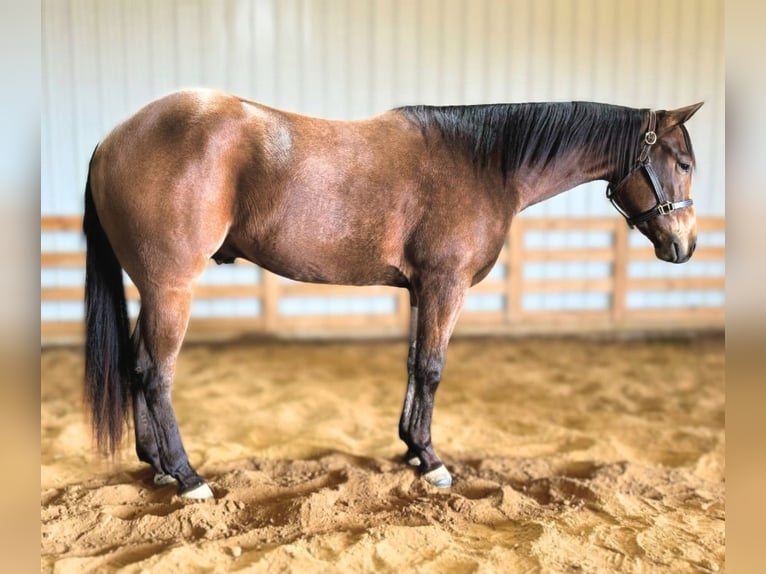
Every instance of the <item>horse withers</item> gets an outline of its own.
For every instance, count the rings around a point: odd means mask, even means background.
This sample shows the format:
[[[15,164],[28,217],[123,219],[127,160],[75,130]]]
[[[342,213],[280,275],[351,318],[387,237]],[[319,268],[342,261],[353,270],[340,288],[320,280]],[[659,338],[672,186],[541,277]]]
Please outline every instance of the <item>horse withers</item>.
[[[507,104],[440,107],[421,106],[401,107],[362,121],[331,121],[285,112],[216,91],[188,89],[156,100],[113,129],[97,146],[90,163],[85,193],[86,275],[86,396],[99,449],[107,454],[119,449],[131,406],[138,458],[154,467],[156,483],[176,482],[181,496],[208,499],[214,493],[189,463],[170,401],[177,356],[189,321],[193,284],[211,258],[222,264],[241,257],[292,280],[353,285],[387,285],[408,289],[412,308],[407,387],[398,432],[407,449],[405,457],[431,485],[448,488],[453,480],[430,442],[434,396],[442,376],[447,346],[468,288],[483,279],[495,264],[515,214],[530,206],[590,180],[608,181],[607,195],[627,220],[651,240],[660,259],[681,264],[693,254],[696,241],[695,213],[690,194],[694,155],[685,123],[702,104],[666,112],[585,102]],[[121,272],[126,271],[140,292],[140,311],[131,336]]]

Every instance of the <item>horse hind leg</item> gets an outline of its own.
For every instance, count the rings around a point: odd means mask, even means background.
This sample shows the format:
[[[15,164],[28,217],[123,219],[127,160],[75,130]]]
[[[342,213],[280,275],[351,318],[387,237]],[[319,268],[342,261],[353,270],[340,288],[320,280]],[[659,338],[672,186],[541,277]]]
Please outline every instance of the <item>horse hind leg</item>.
[[[132,392],[136,448],[138,459],[149,464],[155,469],[155,475],[153,481],[156,485],[167,485],[176,483],[176,479],[171,475],[165,473],[160,459],[158,443],[150,417],[143,388],[143,379],[138,379],[142,382],[133,386]]]
[[[172,482],[171,477],[177,482],[179,495],[195,499],[213,498],[213,493],[209,487],[190,465],[187,454],[183,446],[178,425],[171,402],[171,391],[177,357],[188,323],[192,297],[190,289],[166,288],[142,295],[142,307],[134,338],[137,353],[136,376],[133,392],[134,421],[136,436],[136,448],[139,459],[152,465],[156,471],[155,484],[167,484]]]
[[[137,359],[133,375],[131,387],[136,453],[140,460],[151,465],[155,471],[153,482],[157,485],[163,485],[176,484],[176,480],[170,475],[164,473],[160,459],[158,443],[147,407],[144,389],[144,375],[147,371],[151,363],[146,349],[140,336],[140,327],[141,319],[140,313],[131,339],[134,349],[134,355]]]

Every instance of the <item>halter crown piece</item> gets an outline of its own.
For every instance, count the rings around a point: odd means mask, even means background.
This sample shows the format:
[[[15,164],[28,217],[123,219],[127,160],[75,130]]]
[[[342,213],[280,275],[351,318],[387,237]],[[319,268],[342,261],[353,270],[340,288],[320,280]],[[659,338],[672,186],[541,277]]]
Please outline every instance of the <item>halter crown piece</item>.
[[[607,197],[620,214],[624,216],[628,224],[632,228],[641,223],[660,215],[665,215],[675,210],[693,205],[693,201],[691,198],[676,202],[671,202],[668,198],[651,163],[650,154],[651,147],[657,142],[656,125],[656,112],[650,109],[648,126],[643,138],[643,146],[635,167],[621,180],[613,187],[611,183],[607,186],[606,193]],[[639,173],[643,174],[648,181],[657,202],[653,208],[631,217],[615,200],[618,193],[629,179]]]

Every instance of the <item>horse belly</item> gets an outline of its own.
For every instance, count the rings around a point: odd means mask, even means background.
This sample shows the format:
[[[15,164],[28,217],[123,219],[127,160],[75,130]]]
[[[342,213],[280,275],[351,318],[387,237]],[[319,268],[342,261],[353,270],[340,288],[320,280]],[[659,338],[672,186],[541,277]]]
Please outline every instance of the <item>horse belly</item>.
[[[297,281],[316,283],[351,285],[378,285],[405,286],[409,283],[404,269],[397,256],[384,254],[380,246],[371,246],[365,242],[339,239],[329,240],[316,231],[286,228],[266,239],[252,238],[246,241],[230,236],[213,258],[222,259],[238,257],[248,260],[278,275]]]

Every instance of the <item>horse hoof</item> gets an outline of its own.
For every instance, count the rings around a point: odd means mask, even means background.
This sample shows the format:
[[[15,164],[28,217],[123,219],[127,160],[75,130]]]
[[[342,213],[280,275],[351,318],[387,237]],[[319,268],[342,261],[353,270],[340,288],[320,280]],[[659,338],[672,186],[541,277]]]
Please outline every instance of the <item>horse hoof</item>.
[[[202,484],[186,492],[180,493],[182,497],[195,500],[202,500],[215,498],[214,497],[213,493],[208,484],[203,482]]]
[[[439,488],[449,488],[452,484],[452,478],[449,472],[445,466],[442,465],[424,474],[423,477],[429,484]]]
[[[162,473],[157,473],[154,475],[153,482],[154,484],[160,486],[164,486],[177,483],[174,477],[170,475]]]

